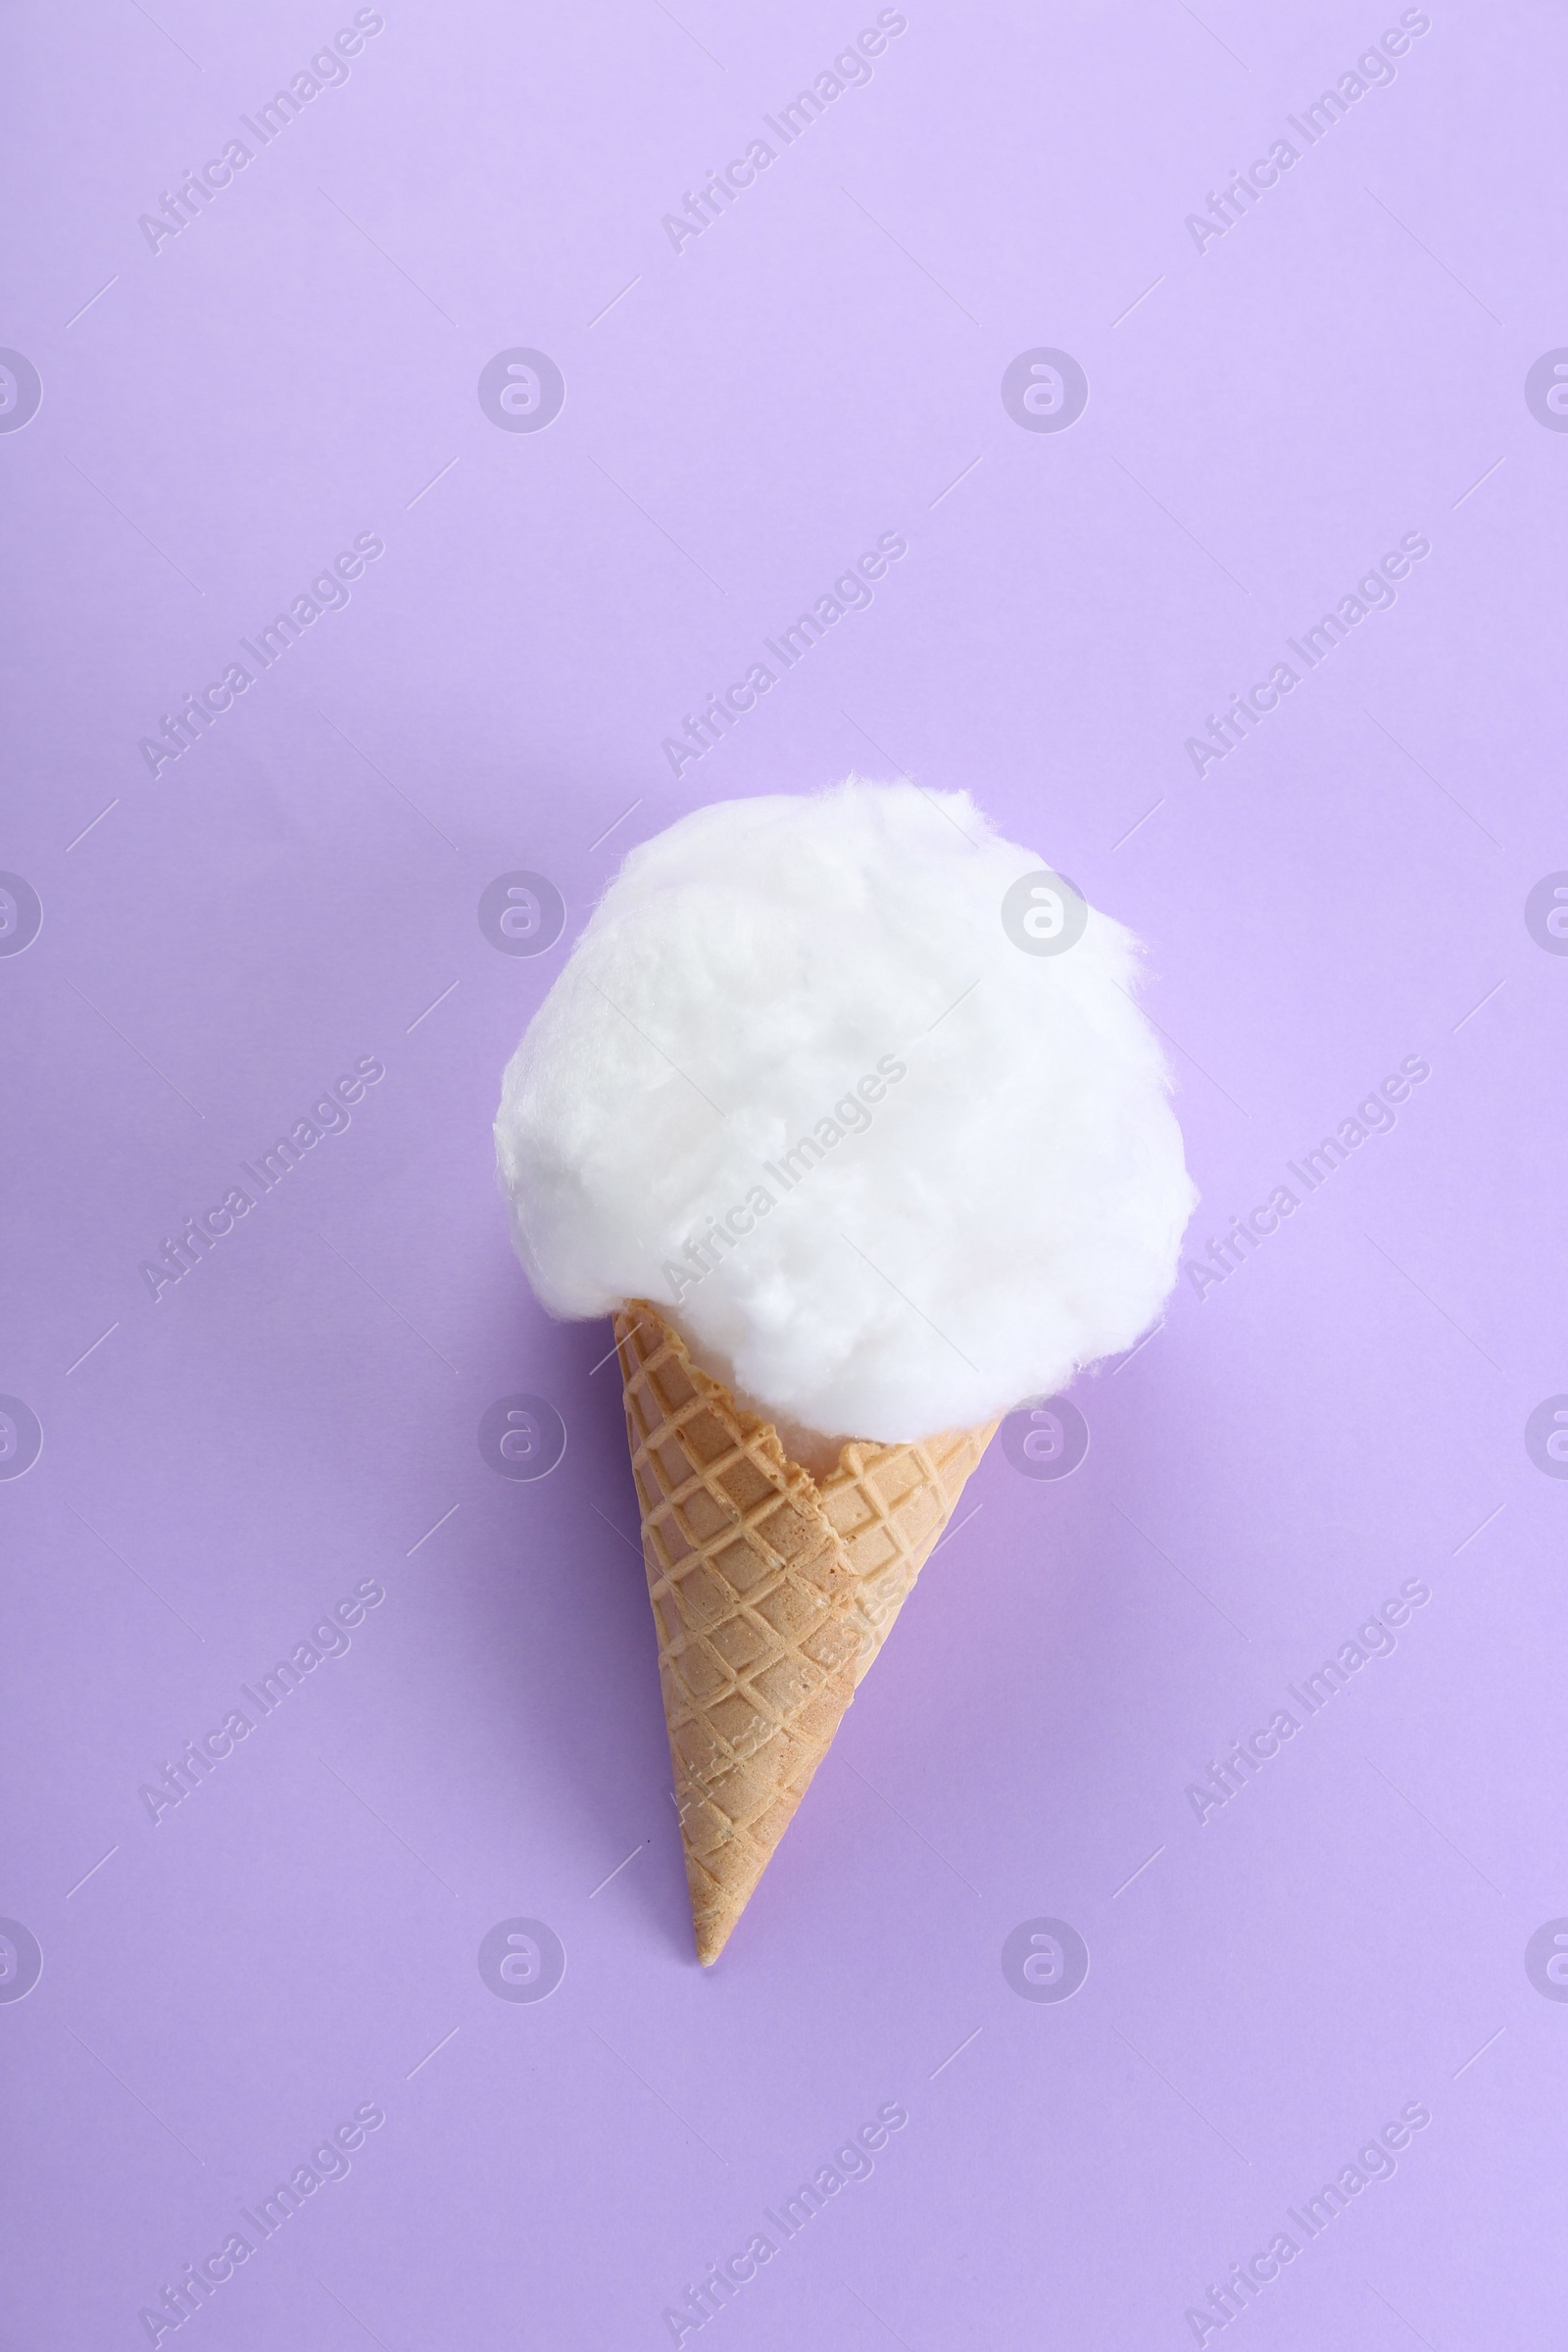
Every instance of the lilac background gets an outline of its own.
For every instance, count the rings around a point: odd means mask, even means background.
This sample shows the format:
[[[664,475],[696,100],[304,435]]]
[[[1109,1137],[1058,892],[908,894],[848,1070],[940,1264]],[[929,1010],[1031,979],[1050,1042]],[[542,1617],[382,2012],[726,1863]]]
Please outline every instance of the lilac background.
[[[0,967],[11,1066],[1,1385],[40,1417],[42,1456],[5,1485],[8,1839],[0,1907],[39,1938],[43,1977],[0,2017],[9,2098],[7,2342],[109,2347],[362,2101],[387,2122],[188,2323],[214,2351],[668,2343],[662,2314],[886,2101],[910,2123],[701,2333],[740,2347],[1178,2346],[1201,2298],[1410,2100],[1432,2124],[1248,2309],[1259,2348],[1539,2346],[1561,2308],[1566,2008],[1526,1978],[1526,1938],[1563,1912],[1562,1486],[1526,1456],[1526,1416],[1565,1387],[1560,1099],[1568,963],[1526,930],[1526,893],[1566,864],[1560,645],[1567,444],[1527,410],[1525,370],[1568,336],[1560,293],[1563,18],[1550,6],[1453,7],[1242,222],[1200,254],[1183,220],[1394,24],[1394,6],[934,6],[714,224],[676,255],[660,220],[876,16],[872,7],[407,7],[198,220],[152,254],[137,218],[306,63],[352,10],[65,4],[12,24],[6,184],[27,220],[0,334],[41,371],[42,410],[0,447],[10,536],[11,798],[0,856],[43,900],[41,934]],[[960,786],[1151,942],[1150,1008],[1171,1038],[1205,1246],[1408,1054],[1431,1078],[1241,1269],[1075,1394],[1094,1442],[1070,1480],[1029,1482],[995,1447],[717,1971],[696,1969],[609,1331],[550,1325],[509,1256],[488,1135],[502,1065],[622,851],[703,800],[825,784],[851,767]],[[661,742],[885,530],[910,543],[876,594],[678,781]],[[362,531],[386,554],[199,743],[152,778],[137,742]],[[1244,745],[1198,778],[1184,742],[1408,531],[1433,552]],[[364,1054],[385,1081],[156,1305],[137,1267]],[[1410,1577],[1433,1598],[1243,1793],[1199,1824],[1185,1790]],[[385,1603],[156,1828],[137,1791],[366,1578]],[[480,1413],[516,1389],[551,1398],[570,1433],[553,1476],[511,1484],[479,1457]],[[515,1914],[547,1920],[568,1952],[561,1989],[539,2006],[495,1999],[475,1967],[481,1936]],[[566,936],[533,960],[498,955],[475,921],[483,886],[526,866],[561,888]],[[1069,432],[1022,432],[998,396],[1006,363],[1039,344],[1076,356],[1092,396]],[[1041,1913],[1072,1922],[1093,1959],[1069,2002],[1019,2000],[999,1965],[1006,1934]],[[499,432],[475,399],[484,363],[521,344],[560,364],[567,400],[548,431]]]

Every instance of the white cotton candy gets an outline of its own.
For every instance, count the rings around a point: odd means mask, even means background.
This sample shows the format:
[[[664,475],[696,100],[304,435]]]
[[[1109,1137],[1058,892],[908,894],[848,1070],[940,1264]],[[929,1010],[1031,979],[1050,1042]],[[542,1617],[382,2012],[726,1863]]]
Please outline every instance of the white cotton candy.
[[[1008,887],[1048,861],[994,835],[967,796],[852,781],[820,797],[744,799],[699,809],[629,854],[506,1071],[496,1141],[519,1255],[543,1303],[564,1317],[597,1317],[635,1298],[668,1307],[699,1360],[784,1430],[900,1442],[972,1424],[1062,1388],[1077,1369],[1136,1343],[1156,1316],[1175,1280],[1179,1240],[1195,1200],[1156,1035],[1135,1004],[1137,943],[1096,910],[1070,946],[1039,952],[1070,899],[1045,897],[1030,928],[1003,924]]]

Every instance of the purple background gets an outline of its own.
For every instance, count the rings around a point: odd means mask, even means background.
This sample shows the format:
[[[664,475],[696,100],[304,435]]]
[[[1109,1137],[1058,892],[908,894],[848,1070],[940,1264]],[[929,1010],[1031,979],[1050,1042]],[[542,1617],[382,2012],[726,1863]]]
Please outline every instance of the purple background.
[[[1451,7],[1242,220],[1200,252],[1184,220],[1377,39],[1397,7],[929,6],[722,217],[676,254],[660,221],[876,17],[871,6],[385,9],[384,30],[184,229],[152,252],[137,219],[306,64],[353,11],[65,4],[12,25],[6,185],[27,220],[0,332],[43,376],[40,413],[0,444],[9,535],[12,791],[0,856],[42,899],[42,932],[0,965],[11,1062],[2,1388],[39,1416],[42,1455],[0,1494],[7,1531],[5,1776],[14,1808],[0,1906],[39,1939],[42,1979],[0,2016],[10,2094],[8,2342],[110,2347],[361,2102],[387,2121],[187,2323],[214,2351],[668,2343],[662,2313],[887,2101],[910,2123],[701,2333],[740,2347],[1179,2346],[1202,2298],[1410,2101],[1433,2121],[1248,2308],[1253,2348],[1539,2346],[1561,2312],[1566,2007],[1526,1976],[1526,1939],[1566,1911],[1560,1484],[1526,1454],[1526,1417],[1567,1385],[1559,1101],[1568,961],[1526,928],[1526,894],[1568,862],[1560,656],[1567,441],[1526,407],[1526,369],[1561,343],[1561,12]],[[850,768],[960,787],[1151,943],[1150,1008],[1171,1039],[1204,1248],[1408,1055],[1432,1074],[1250,1259],[1076,1394],[1093,1445],[1069,1480],[1031,1482],[995,1446],[718,1969],[695,1965],[609,1329],[551,1325],[509,1255],[488,1132],[504,1062],[623,850],[705,800],[825,785]],[[661,742],[885,531],[909,554],[720,744],[675,778]],[[352,1117],[156,1304],[138,1268],[362,1055],[386,1066]],[[386,553],[193,748],[150,775],[140,740],[362,532]],[[386,1591],[354,1638],[156,1827],[137,1792],[362,1580]],[[1185,743],[1408,532],[1432,552],[1241,747],[1198,776]],[[1432,1598],[1241,1793],[1200,1822],[1185,1791],[1410,1578]],[[541,1483],[496,1477],[475,1443],[484,1408],[523,1389],[557,1405],[569,1445]],[[534,959],[498,954],[475,919],[485,884],[517,867],[556,882],[567,931]],[[542,2005],[496,1999],[475,1965],[484,1934],[519,1914],[550,1923],[568,1966]],[[1072,353],[1092,389],[1070,431],[1021,431],[999,397],[1006,364],[1038,345]],[[1067,2003],[1020,2000],[1001,1971],[1003,1939],[1040,1914],[1076,1927],[1092,1966]],[[484,364],[521,345],[559,364],[567,397],[547,431],[498,431],[475,396]]]

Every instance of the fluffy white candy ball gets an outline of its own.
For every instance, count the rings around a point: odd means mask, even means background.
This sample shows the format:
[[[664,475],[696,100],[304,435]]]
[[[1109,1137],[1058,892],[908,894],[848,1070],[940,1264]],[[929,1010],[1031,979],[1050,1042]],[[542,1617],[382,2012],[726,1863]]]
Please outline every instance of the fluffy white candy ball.
[[[699,809],[628,855],[507,1069],[496,1136],[518,1251],[541,1300],[561,1316],[595,1317],[641,1297],[668,1308],[701,1362],[786,1432],[901,1442],[970,1424],[1061,1389],[1079,1367],[1133,1345],[1154,1319],[1175,1279],[1179,1240],[1195,1200],[1156,1036],[1134,1003],[1138,947],[1122,926],[1051,884],[1038,855],[997,838],[968,798],[853,780],[821,797],[739,800]]]

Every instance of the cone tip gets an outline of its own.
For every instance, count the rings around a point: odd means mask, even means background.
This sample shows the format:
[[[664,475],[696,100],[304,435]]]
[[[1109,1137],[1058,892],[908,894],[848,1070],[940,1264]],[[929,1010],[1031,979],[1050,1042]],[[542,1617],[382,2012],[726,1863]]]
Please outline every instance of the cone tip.
[[[711,1968],[725,1947],[733,1922],[724,1924],[710,1918],[694,1923],[697,1955],[701,1965],[706,1969]]]

